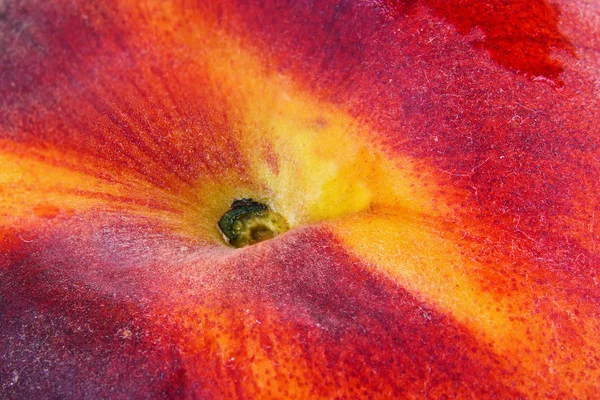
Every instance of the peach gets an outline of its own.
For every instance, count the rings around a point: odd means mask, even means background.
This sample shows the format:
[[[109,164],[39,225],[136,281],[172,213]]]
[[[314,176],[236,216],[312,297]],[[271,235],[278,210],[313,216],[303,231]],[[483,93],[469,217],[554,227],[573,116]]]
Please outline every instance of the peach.
[[[0,250],[0,369],[2,398],[582,398],[598,397],[600,340],[599,229],[594,216],[599,209],[600,5],[594,1],[365,1],[222,1],[195,2],[24,0],[0,3]]]

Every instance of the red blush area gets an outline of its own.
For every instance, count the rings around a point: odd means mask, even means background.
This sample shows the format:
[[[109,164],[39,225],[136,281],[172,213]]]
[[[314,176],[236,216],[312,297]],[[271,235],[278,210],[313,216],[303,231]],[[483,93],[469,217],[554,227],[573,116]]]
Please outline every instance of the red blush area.
[[[160,189],[178,193],[184,192],[197,183],[199,177],[214,177],[233,170],[243,176],[246,166],[234,136],[222,132],[234,132],[236,122],[223,94],[206,87],[206,77],[196,63],[202,59],[202,46],[186,53],[169,42],[161,42],[131,29],[139,23],[134,16],[121,12],[118,4],[111,2],[89,4],[57,0],[40,4],[34,0],[7,5],[5,34],[1,39],[5,55],[0,61],[2,69],[0,89],[4,96],[0,109],[0,139],[9,139],[24,145],[28,152],[27,156],[111,181],[127,182],[136,179],[147,182]],[[48,149],[60,149],[61,155],[48,157]]]
[[[519,0],[501,1],[477,1],[465,0],[455,1],[423,0],[389,0],[382,2],[382,7],[394,18],[409,17],[412,10],[417,4],[423,4],[432,10],[436,16],[454,25],[462,35],[469,35],[476,27],[483,31],[485,38],[474,43],[475,47],[480,47],[488,51],[492,59],[500,65],[513,71],[532,77],[541,76],[562,85],[559,75],[565,70],[560,62],[552,58],[552,51],[563,51],[574,56],[574,47],[558,28],[559,12],[557,7],[552,6],[543,0],[523,1]]]

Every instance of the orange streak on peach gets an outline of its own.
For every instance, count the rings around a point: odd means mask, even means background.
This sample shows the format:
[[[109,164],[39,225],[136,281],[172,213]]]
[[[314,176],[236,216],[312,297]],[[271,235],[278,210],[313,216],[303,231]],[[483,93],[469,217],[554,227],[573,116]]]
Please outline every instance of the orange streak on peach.
[[[94,165],[94,160],[86,160],[78,156],[50,149],[42,152],[33,152],[23,146],[5,141],[2,144],[5,150],[0,156],[3,168],[0,174],[0,225],[5,227],[16,226],[26,230],[38,224],[48,223],[57,217],[67,218],[93,210],[99,212],[130,213],[162,220],[166,226],[177,227],[176,219],[185,209],[179,201],[167,193],[157,192],[148,182],[140,181],[131,176],[122,178],[118,181],[103,179],[93,175],[89,170],[102,171],[102,165]],[[87,171],[78,171],[80,164],[85,164]],[[55,165],[58,159],[63,166]]]

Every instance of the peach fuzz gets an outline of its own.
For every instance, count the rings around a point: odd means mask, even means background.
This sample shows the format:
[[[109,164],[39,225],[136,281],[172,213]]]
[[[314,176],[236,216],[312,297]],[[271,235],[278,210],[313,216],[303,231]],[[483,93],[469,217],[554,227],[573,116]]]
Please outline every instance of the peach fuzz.
[[[21,0],[0,3],[0,356],[1,398],[556,398],[594,399],[599,389],[600,308],[598,230],[595,215],[599,209],[600,5],[597,1],[474,1],[400,0],[292,2],[219,0],[200,2]],[[274,238],[239,249],[225,243],[217,223],[235,200],[251,198],[284,216],[290,229]]]

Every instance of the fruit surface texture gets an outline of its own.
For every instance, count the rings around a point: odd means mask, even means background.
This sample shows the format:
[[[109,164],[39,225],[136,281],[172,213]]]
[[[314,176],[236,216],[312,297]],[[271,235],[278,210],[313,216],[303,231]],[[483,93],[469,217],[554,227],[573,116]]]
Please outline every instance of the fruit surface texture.
[[[166,398],[215,399],[594,399],[600,394],[600,216],[600,1],[443,0],[294,1],[0,0],[0,399]]]

